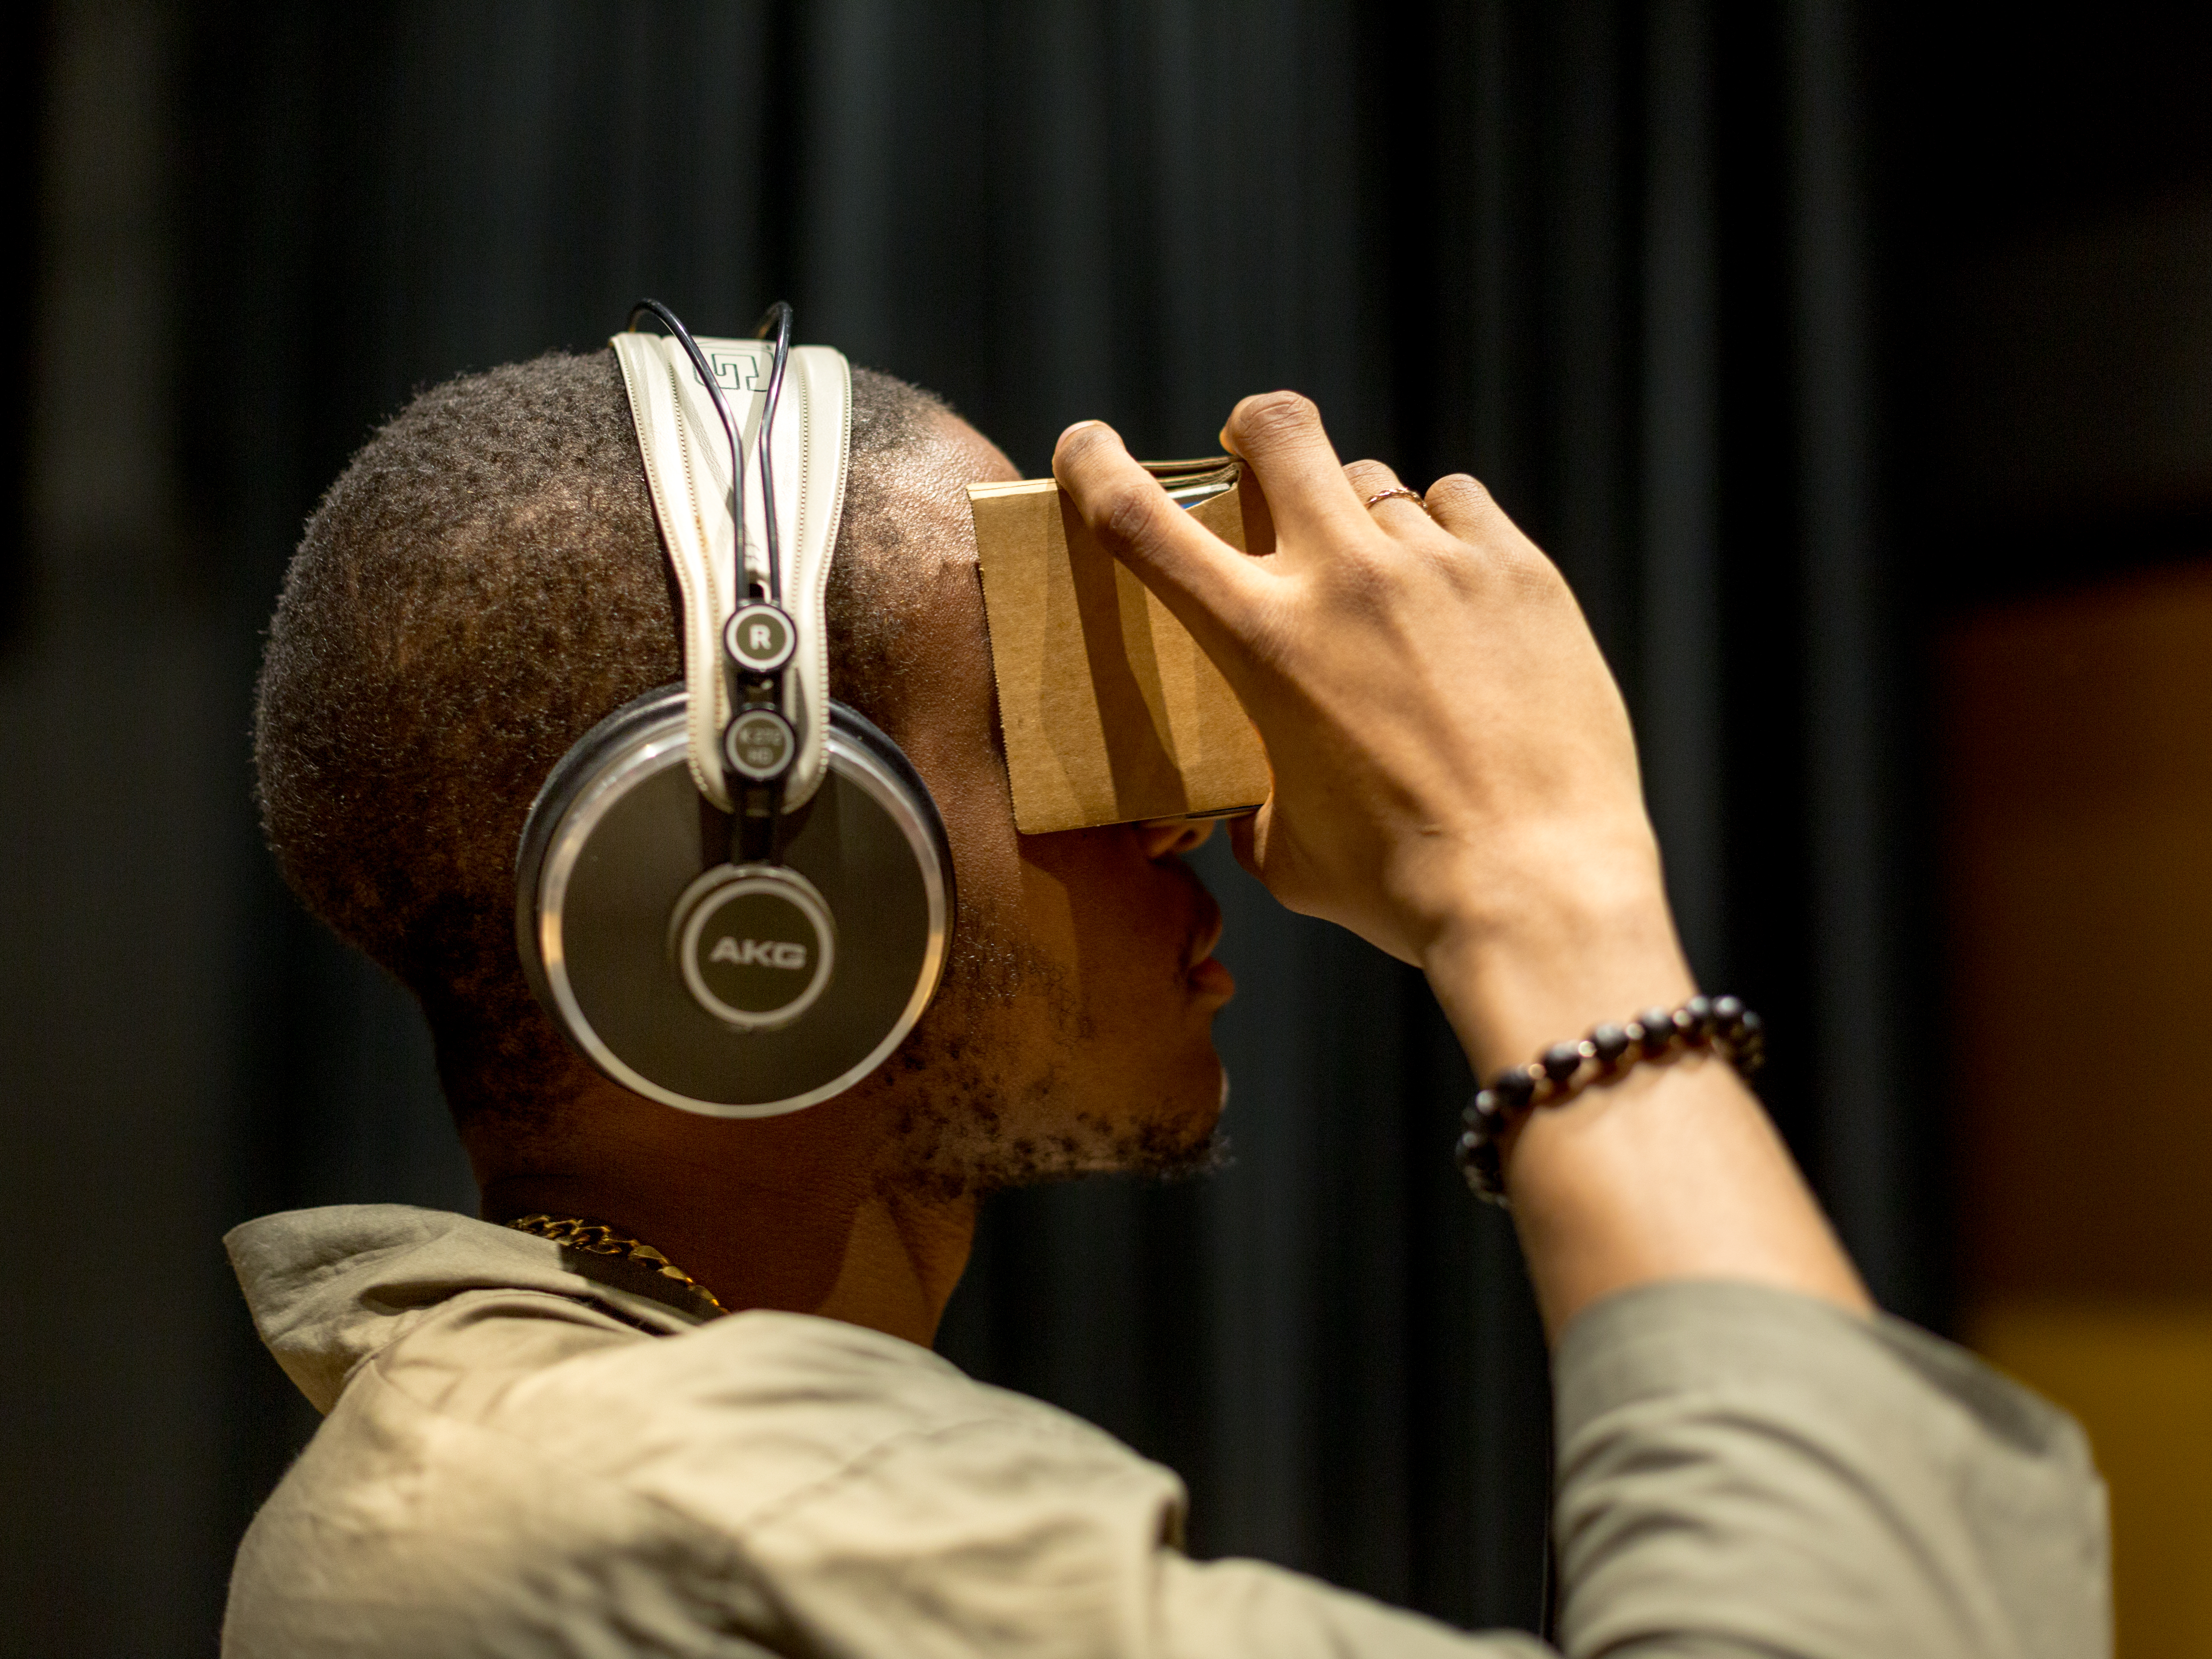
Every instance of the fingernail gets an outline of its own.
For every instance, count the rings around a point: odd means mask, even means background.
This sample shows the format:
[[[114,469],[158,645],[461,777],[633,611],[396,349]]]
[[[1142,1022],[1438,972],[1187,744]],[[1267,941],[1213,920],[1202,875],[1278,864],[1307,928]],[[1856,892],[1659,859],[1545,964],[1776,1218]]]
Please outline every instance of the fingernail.
[[[1071,435],[1085,428],[1098,425],[1103,423],[1094,419],[1087,419],[1073,423],[1064,429],[1056,443],[1064,441]]]

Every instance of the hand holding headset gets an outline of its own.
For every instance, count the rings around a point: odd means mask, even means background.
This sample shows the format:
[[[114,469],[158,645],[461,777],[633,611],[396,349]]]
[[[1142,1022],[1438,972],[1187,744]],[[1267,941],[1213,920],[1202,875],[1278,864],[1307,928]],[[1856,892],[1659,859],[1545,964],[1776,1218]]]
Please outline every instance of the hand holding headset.
[[[772,307],[756,340],[696,340],[665,306],[645,300],[612,343],[623,372],[662,544],[677,581],[685,677],[611,714],[569,749],[533,803],[517,853],[517,943],[534,992],[562,1031],[609,1079],[659,1103],[710,1115],[750,1118],[795,1111],[846,1091],[880,1065],[914,1028],[940,981],[957,898],[943,820],[920,776],[895,744],[861,715],[830,698],[823,599],[839,526],[850,447],[850,368],[834,349],[790,346],[791,307]],[[793,408],[783,406],[787,371],[794,367]],[[636,330],[650,314],[668,334]]]

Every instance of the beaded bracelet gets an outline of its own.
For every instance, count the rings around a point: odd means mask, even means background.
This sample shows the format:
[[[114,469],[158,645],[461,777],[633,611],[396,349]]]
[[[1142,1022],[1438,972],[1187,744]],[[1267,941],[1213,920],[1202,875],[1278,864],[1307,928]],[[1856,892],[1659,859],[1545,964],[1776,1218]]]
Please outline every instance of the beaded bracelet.
[[[1601,1024],[1579,1042],[1554,1044],[1536,1060],[1505,1071],[1478,1092],[1462,1115],[1465,1128],[1457,1143],[1455,1160],[1471,1190],[1488,1202],[1505,1206],[1501,1139],[1522,1114],[1534,1108],[1562,1105],[1591,1085],[1621,1076],[1638,1065],[1692,1052],[1713,1052],[1747,1079],[1756,1073],[1764,1059],[1763,1021],[1735,996],[1708,998],[1699,994],[1672,1011],[1651,1008],[1624,1024]]]

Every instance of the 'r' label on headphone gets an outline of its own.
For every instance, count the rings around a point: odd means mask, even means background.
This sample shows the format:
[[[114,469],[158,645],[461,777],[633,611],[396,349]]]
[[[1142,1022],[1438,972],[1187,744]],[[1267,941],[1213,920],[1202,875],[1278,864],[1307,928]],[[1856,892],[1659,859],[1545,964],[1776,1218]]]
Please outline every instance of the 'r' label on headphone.
[[[737,609],[726,626],[724,639],[727,655],[744,672],[763,676],[781,669],[793,657],[796,635],[790,616],[775,605],[763,601],[750,603]]]

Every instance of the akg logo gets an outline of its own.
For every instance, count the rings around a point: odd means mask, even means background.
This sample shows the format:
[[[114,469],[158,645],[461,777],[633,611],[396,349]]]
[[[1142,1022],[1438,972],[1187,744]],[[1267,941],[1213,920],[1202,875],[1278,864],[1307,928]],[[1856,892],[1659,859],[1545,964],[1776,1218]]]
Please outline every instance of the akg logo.
[[[805,968],[808,958],[807,946],[795,942],[747,939],[742,942],[731,936],[724,936],[716,944],[708,956],[711,963],[726,963],[743,967],[762,967],[797,971]]]

